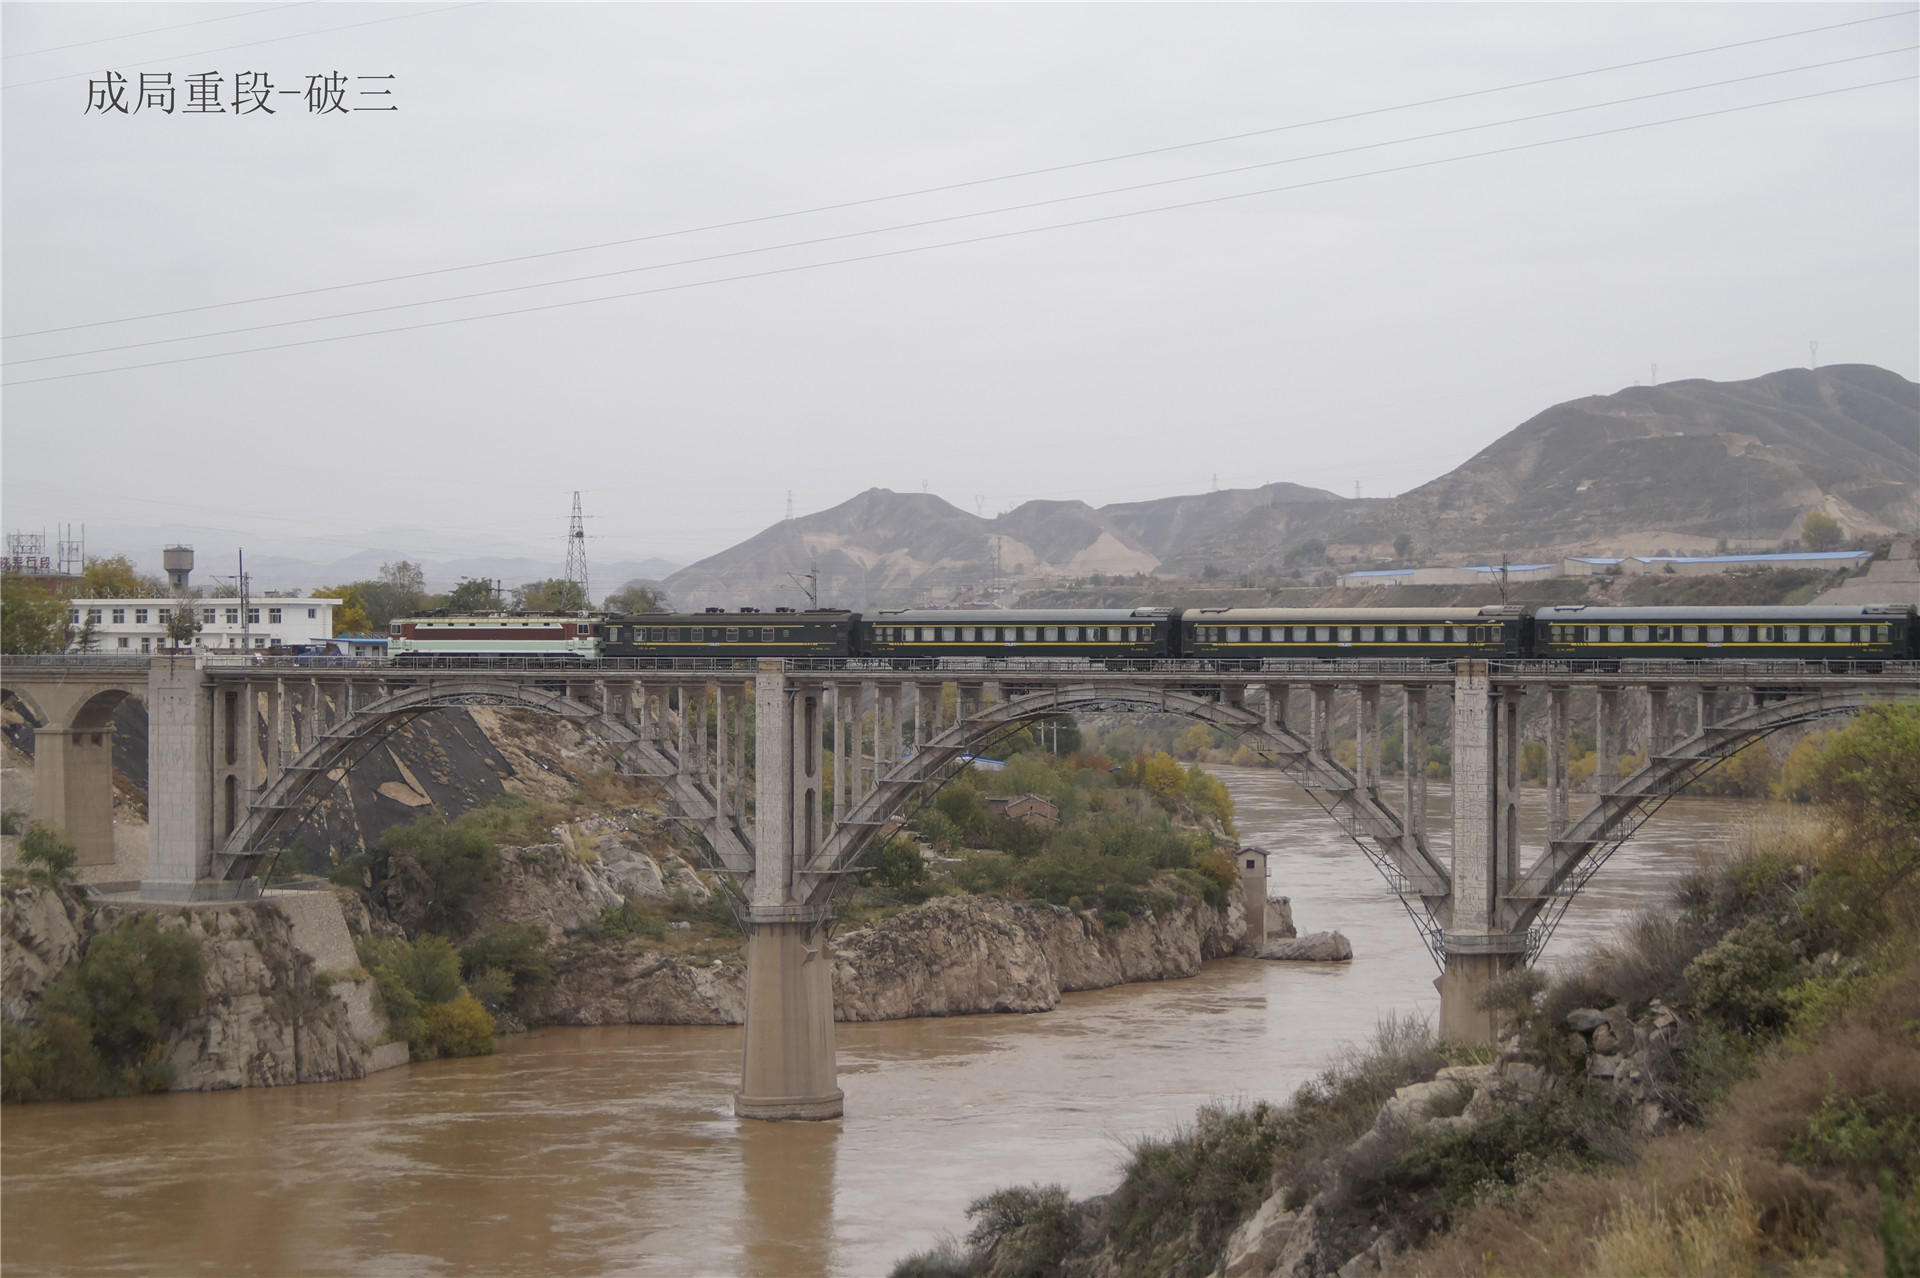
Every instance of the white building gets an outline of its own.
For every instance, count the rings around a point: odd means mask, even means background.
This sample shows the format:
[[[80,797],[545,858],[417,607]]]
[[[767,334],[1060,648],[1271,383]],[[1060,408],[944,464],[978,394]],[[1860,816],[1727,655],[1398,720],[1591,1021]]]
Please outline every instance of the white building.
[[[69,601],[70,640],[76,647],[81,633],[91,628],[92,650],[104,654],[149,653],[167,645],[166,631],[177,609],[191,609],[202,627],[193,639],[194,647],[211,650],[261,649],[323,642],[333,637],[332,613],[343,602],[337,598],[251,597],[243,611],[241,600],[234,597],[193,599],[165,598],[74,599]]]

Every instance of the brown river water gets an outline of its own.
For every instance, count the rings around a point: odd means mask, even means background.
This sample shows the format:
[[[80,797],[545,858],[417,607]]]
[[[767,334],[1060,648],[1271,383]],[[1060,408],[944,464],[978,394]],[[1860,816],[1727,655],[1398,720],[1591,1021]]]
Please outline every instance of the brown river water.
[[[1354,942],[1350,965],[1289,965],[1237,959],[1212,962],[1198,978],[1069,995],[1049,1014],[921,1020],[837,1027],[846,1118],[832,1123],[763,1124],[731,1117],[742,1031],[700,1027],[553,1028],[504,1039],[495,1057],[410,1066],[351,1083],[8,1108],[0,1126],[0,1264],[7,1274],[439,1274],[882,1275],[899,1257],[966,1229],[965,1204],[1000,1185],[1060,1181],[1080,1196],[1112,1188],[1131,1139],[1173,1129],[1209,1099],[1283,1098],[1389,1013],[1433,1016],[1435,968],[1400,905],[1335,825],[1274,772],[1219,768],[1236,801],[1241,838],[1269,848],[1272,894],[1290,896],[1300,930],[1339,929]],[[1618,854],[1571,909],[1549,955],[1567,955],[1661,893],[1701,852],[1735,836],[1762,804],[1702,799],[1671,802]],[[1432,828],[1445,830],[1446,794],[1433,793]]]

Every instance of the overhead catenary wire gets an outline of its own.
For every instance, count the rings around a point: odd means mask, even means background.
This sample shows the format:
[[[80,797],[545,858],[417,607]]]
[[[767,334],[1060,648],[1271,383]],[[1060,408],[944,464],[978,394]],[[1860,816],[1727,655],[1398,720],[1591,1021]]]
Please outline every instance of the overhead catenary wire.
[[[150,339],[102,347],[0,361],[3,368],[224,337],[533,291],[829,244],[1132,193],[1455,136],[1815,70],[1914,51],[1919,45],[1909,45],[1843,58],[1536,113],[1295,156],[979,210],[668,261],[611,269],[558,279],[503,286],[460,294],[398,302],[341,312],[251,324],[244,327]]]
[[[1047,224],[809,263],[802,263],[727,276],[472,315],[238,349],[8,381],[3,385],[12,387],[283,350],[551,311],[912,255],[1106,223],[1153,214],[1185,210],[1509,154],[1794,103],[1915,81],[1920,75],[1905,75],[1864,83],[1553,138],[1301,182]]]
[[[8,340],[160,318],[400,282],[705,233],[955,191],[1328,125],[1439,105],[1823,33],[1920,13],[1920,8],[1907,8],[1869,17],[1604,66],[1337,115],[951,183],[607,241],[348,282],[3,335]]]

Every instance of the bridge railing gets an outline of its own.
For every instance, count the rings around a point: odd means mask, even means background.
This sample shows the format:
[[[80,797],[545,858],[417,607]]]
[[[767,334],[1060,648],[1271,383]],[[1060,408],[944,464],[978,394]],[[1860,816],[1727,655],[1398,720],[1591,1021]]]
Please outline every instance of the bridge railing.
[[[1350,657],[1344,658],[854,657],[791,657],[782,659],[786,670],[797,673],[898,675],[937,674],[1001,677],[1021,674],[1120,674],[1279,677],[1423,678],[1451,679],[1458,663],[1451,659]],[[454,670],[549,674],[557,678],[623,673],[756,673],[762,658],[751,656],[610,657],[591,660],[560,657],[438,654],[425,658],[366,657],[210,652],[197,657],[205,669],[224,670],[377,672],[396,676]],[[1920,680],[1920,660],[1730,658],[1701,660],[1627,659],[1604,661],[1562,659],[1490,659],[1488,673],[1496,677],[1604,676],[1625,684],[1637,678],[1735,683],[1745,680],[1820,679],[1876,676]],[[8,664],[93,670],[145,669],[151,658],[69,654],[6,658]]]
[[[62,671],[84,672],[93,674],[133,672],[146,673],[153,659],[151,655],[126,656],[116,653],[9,654],[0,660],[0,665],[6,668],[49,672]]]

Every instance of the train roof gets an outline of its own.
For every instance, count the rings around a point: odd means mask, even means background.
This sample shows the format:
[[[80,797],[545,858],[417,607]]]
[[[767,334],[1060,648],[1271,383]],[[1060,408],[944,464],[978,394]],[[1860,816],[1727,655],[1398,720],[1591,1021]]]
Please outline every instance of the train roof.
[[[841,622],[858,616],[845,609],[823,609],[805,610],[778,609],[774,610],[730,610],[691,612],[620,614],[609,617],[611,621],[622,624],[639,623],[649,625],[710,624],[753,619],[750,624],[758,624],[768,618],[783,618],[782,625],[796,621]]]
[[[1892,618],[1911,617],[1915,612],[1913,605],[1832,605],[1722,606],[1698,605],[1674,606],[1612,606],[1556,605],[1537,607],[1534,615],[1539,622],[1565,624],[1644,621],[1659,622],[1784,622],[1788,623],[1885,621]]]
[[[1187,610],[1183,616],[1189,621],[1203,621],[1209,624],[1264,624],[1276,622],[1326,624],[1353,622],[1362,624],[1395,623],[1465,623],[1517,615],[1517,610],[1510,606],[1482,607],[1231,608]]]
[[[887,624],[984,625],[1119,624],[1157,621],[1166,617],[1169,612],[1162,608],[1122,609],[914,609],[870,614],[865,620]]]

